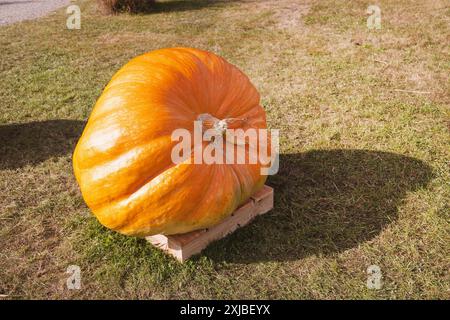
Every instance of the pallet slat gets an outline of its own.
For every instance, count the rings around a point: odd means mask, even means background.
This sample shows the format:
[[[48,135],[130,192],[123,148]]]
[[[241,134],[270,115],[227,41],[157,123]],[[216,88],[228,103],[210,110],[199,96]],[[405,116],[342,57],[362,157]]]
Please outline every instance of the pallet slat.
[[[166,235],[157,235],[146,237],[146,240],[156,247],[175,257],[178,261],[183,262],[193,255],[198,254],[212,242],[222,238],[239,228],[247,224],[258,215],[264,214],[273,208],[273,189],[266,185],[243,205],[237,209],[233,214],[217,225],[208,229],[198,230],[183,234],[164,236]]]

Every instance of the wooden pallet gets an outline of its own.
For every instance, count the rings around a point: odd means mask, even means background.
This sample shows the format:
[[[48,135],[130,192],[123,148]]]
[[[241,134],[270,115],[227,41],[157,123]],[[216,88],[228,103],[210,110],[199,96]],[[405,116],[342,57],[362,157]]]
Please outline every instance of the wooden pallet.
[[[146,237],[146,240],[156,247],[161,249],[173,256],[182,263],[190,257],[201,252],[205,248],[212,242],[222,238],[239,228],[247,224],[258,215],[264,214],[273,208],[273,189],[266,185],[262,189],[254,195],[242,206],[236,209],[234,213],[219,224],[208,229],[198,230],[183,234],[171,235],[167,236],[163,235],[157,235]]]

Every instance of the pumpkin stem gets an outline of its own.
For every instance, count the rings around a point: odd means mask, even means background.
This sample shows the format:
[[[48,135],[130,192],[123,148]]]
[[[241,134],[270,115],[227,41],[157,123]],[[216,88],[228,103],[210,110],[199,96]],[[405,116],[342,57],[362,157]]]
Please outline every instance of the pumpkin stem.
[[[233,144],[240,145],[244,145],[246,144],[245,140],[236,139],[233,137],[229,137],[226,133],[228,129],[233,129],[242,128],[247,121],[247,118],[228,118],[220,120],[211,115],[207,113],[198,115],[197,121],[201,121],[203,130],[213,130],[212,135],[216,137],[219,136],[225,136],[227,141]]]
[[[198,116],[197,120],[202,121],[202,125],[205,130],[210,129],[214,129],[220,134],[225,134],[227,129],[234,129],[242,127],[246,123],[247,119],[245,118],[228,118],[220,120],[211,115],[207,113],[205,113]]]

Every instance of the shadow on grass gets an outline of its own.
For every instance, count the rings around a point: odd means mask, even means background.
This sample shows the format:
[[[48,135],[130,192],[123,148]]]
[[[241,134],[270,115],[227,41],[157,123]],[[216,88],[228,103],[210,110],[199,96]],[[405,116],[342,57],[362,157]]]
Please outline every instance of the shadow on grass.
[[[340,252],[354,247],[377,236],[385,227],[397,219],[398,209],[407,193],[426,186],[432,175],[432,169],[421,161],[407,156],[386,152],[348,149],[350,150],[315,150],[299,154],[286,154],[280,156],[280,170],[278,174],[269,178],[267,183],[275,188],[275,208],[268,213],[259,217],[249,225],[221,240],[210,245],[202,254],[216,261],[223,261],[243,263],[267,261],[278,261],[295,260],[311,255],[327,255]],[[12,169],[37,164],[50,158],[68,154],[72,152],[85,124],[85,121],[67,120],[51,120],[20,124],[0,125],[0,169]]]
[[[49,121],[34,122],[19,124],[0,125],[0,170],[7,169],[14,169],[22,167],[26,165],[34,165],[53,157],[64,155],[72,152],[79,137],[85,125],[85,121],[69,120],[47,120]]]
[[[407,193],[425,187],[432,175],[432,169],[420,160],[393,153],[363,150],[314,150],[300,154],[288,154],[280,156],[280,172],[275,176],[269,178],[267,183],[275,188],[275,208],[265,215],[259,217],[249,225],[210,246],[203,254],[215,261],[222,261],[243,263],[269,261],[280,261],[295,260],[311,255],[327,255],[340,252],[354,247],[377,236],[386,226],[397,219],[398,209]]]
[[[157,1],[153,4],[152,4],[150,9],[148,13],[175,12],[193,10],[197,10],[201,9],[205,7],[209,7],[225,5],[231,3],[239,1],[237,0],[173,0],[171,1],[167,1],[161,2]]]
[[[216,7],[226,5],[234,2],[238,2],[242,0],[167,0],[165,1],[157,1],[153,3],[149,3],[141,5],[131,9],[124,9],[122,10],[118,9],[119,13],[124,11],[128,11],[132,14],[145,14],[160,13],[181,12],[185,11],[198,10],[202,9],[206,7]]]

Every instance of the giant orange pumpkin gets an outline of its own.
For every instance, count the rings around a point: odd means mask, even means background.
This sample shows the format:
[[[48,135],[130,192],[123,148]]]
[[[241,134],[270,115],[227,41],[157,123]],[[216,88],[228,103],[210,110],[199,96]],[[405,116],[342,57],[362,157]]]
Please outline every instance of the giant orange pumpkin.
[[[262,186],[267,178],[260,173],[260,163],[254,164],[196,164],[189,162],[174,164],[171,159],[171,150],[178,141],[172,141],[171,134],[177,128],[193,129],[195,120],[202,118],[214,123],[215,119],[225,120],[234,127],[251,128],[266,128],[265,112],[259,103],[259,94],[246,75],[230,63],[210,52],[188,48],[171,48],[153,51],[132,59],[115,74],[96,103],[73,155],[74,172],[85,201],[101,223],[107,227],[127,235],[144,236],[156,234],[178,234],[215,225],[230,214]]]

